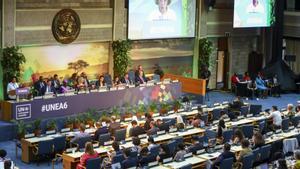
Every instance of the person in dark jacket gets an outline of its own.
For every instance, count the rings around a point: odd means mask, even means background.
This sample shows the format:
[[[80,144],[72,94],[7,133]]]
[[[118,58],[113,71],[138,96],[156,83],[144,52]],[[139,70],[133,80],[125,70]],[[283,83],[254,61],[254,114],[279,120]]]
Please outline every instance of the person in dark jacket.
[[[139,135],[144,134],[146,133],[144,129],[138,125],[136,120],[134,120],[131,122],[132,126],[132,127],[129,132],[129,136],[131,137],[135,136],[133,137],[138,137]]]
[[[236,162],[236,158],[234,153],[230,151],[231,147],[230,144],[226,143],[225,142],[223,149],[223,151],[217,158],[213,163],[211,168],[213,169],[217,169],[217,168],[221,163],[224,160],[229,158],[233,158],[233,161]]]

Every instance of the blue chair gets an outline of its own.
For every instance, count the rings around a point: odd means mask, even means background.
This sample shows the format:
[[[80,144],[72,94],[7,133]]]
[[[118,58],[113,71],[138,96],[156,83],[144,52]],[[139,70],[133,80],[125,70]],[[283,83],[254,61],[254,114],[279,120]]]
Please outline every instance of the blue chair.
[[[219,168],[220,169],[232,169],[233,167],[233,158],[229,158],[225,159],[220,163]]]
[[[260,162],[266,162],[270,159],[271,145],[264,145],[266,146],[262,146],[259,151],[260,155]]]
[[[91,136],[86,136],[88,137],[83,137],[79,139],[74,141],[73,143],[77,145],[78,149],[83,149],[85,146],[86,142],[88,142],[92,140]]]
[[[168,143],[167,144],[169,151],[171,155],[175,154],[177,146],[177,142],[174,140],[173,140]]]
[[[251,104],[249,109],[249,113],[252,114],[254,115],[252,116],[256,116],[260,114],[261,111],[262,113],[262,105],[253,105]]]
[[[53,140],[46,140],[44,141],[40,141],[36,147],[35,145],[33,149],[33,153],[35,156],[37,161],[37,165],[39,165],[40,160],[45,159],[51,160],[50,159],[54,152],[53,149],[54,145],[53,144]]]
[[[223,110],[218,108],[217,109],[213,109],[212,113],[213,119],[214,120],[219,120],[221,116],[221,111]]]
[[[291,123],[295,126],[293,127],[297,127],[299,123],[300,119],[300,116],[296,116],[294,117],[293,117],[291,121],[293,122]]]
[[[124,156],[122,155],[124,154],[119,154],[115,155],[112,159],[112,164],[119,163],[121,164],[123,160],[125,160]]]
[[[87,160],[85,169],[100,169],[102,160],[100,159],[102,158],[95,158]]]
[[[212,130],[206,130],[205,133],[205,137],[206,135],[208,139],[211,139],[216,138],[217,134],[217,132]]]
[[[203,121],[204,121],[205,124],[208,123],[208,114],[203,114],[205,115],[201,115],[200,119]]]
[[[254,155],[251,153],[249,154],[248,154],[244,156],[243,157],[241,164],[240,162],[241,168],[239,169],[252,169],[254,159]]]
[[[246,115],[247,115],[249,111],[249,107],[247,106],[242,106],[240,109],[240,111],[241,115],[246,117]]]
[[[150,150],[150,154],[157,155],[155,156],[159,155],[160,149],[160,145],[157,145],[153,146]]]
[[[284,131],[288,131],[289,129],[289,118],[286,118],[282,120],[282,130]]]
[[[242,131],[245,137],[251,139],[253,135],[253,131],[254,127],[253,125],[243,125],[242,127]]]
[[[184,138],[182,137],[178,137],[171,139],[177,142],[176,143],[178,146],[180,143],[184,143]]]
[[[126,128],[122,129],[120,129],[116,130],[114,134],[115,140],[116,141],[122,141],[126,139]]]
[[[99,145],[104,146],[104,143],[110,141],[111,140],[111,136],[110,133],[105,133],[107,134],[103,134],[99,135],[98,139]]]
[[[192,169],[192,164],[189,164],[185,165],[179,168],[180,169]]]
[[[226,130],[224,131],[223,132],[223,143],[231,142],[229,141],[232,139],[234,131],[233,133],[233,130]]]
[[[254,167],[259,165],[261,154],[260,155],[260,150],[261,149],[257,148],[252,151],[253,157],[253,165]]]
[[[259,129],[260,133],[262,133],[263,134],[265,130],[266,124],[267,123],[263,120],[264,121],[259,122]]]
[[[138,165],[138,161],[137,158],[135,158],[129,157],[129,158],[125,160],[122,162],[122,166],[123,168],[127,168],[136,167]]]
[[[154,74],[153,76],[153,80],[156,82],[160,82],[160,75]]]
[[[136,151],[131,151],[130,153],[130,157],[135,158],[137,158],[138,154],[138,152]]]
[[[66,136],[62,135],[64,136],[55,137],[53,140],[54,150],[55,153],[62,153],[66,148]]]

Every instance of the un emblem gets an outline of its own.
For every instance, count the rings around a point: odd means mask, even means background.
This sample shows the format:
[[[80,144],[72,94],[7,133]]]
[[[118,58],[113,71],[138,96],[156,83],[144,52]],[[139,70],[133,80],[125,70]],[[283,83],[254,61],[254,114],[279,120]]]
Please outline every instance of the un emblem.
[[[78,36],[80,32],[81,26],[80,19],[78,15],[74,10],[70,9],[63,9],[59,11],[55,16],[52,23],[52,32],[55,39],[59,42],[63,44],[68,44],[73,42]]]

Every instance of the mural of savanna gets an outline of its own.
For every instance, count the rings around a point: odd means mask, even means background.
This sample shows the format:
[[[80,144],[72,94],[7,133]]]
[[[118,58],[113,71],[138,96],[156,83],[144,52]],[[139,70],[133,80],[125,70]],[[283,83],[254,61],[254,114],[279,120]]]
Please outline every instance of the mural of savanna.
[[[169,73],[186,76],[187,77],[191,77],[192,75],[193,55],[194,41],[193,39],[168,39],[164,40],[155,40],[133,41],[133,48],[130,53],[132,60],[132,67],[134,68],[139,65],[142,65],[146,73],[153,73],[154,69],[153,68],[155,64],[159,64],[161,66],[165,73]]]
[[[61,80],[63,79],[67,79],[74,73],[78,73],[85,72],[90,79],[95,79],[100,74],[109,72],[108,71],[109,43],[89,43],[85,44],[73,44],[69,45],[49,46],[40,46],[22,47],[21,52],[25,55],[26,59],[26,63],[22,67],[23,72],[21,82],[27,83],[40,76],[47,78],[57,74]]]

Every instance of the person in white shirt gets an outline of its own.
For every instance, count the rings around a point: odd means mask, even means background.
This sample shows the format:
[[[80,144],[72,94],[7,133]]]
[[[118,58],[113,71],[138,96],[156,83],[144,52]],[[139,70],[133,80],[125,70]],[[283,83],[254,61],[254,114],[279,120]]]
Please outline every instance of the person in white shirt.
[[[259,3],[259,0],[252,0],[251,4],[249,5],[248,6],[246,11],[248,12],[246,13],[263,13],[261,14],[265,13],[264,7],[263,7],[261,3]]]
[[[274,130],[279,129],[281,128],[282,122],[282,117],[280,111],[279,112],[277,106],[272,106],[271,114],[267,117],[270,118],[272,118],[273,123],[272,124],[270,127],[270,129],[274,131]]]
[[[168,8],[168,4],[169,6],[171,2],[171,0],[155,0],[156,5],[158,5],[158,11],[154,11],[150,14],[149,19],[150,20],[171,20],[175,21],[176,19],[176,14],[172,9]]]
[[[7,88],[7,90],[8,98],[14,100],[16,99],[16,94],[14,93],[13,95],[12,91],[14,91],[19,88],[19,85],[18,85],[16,77],[13,77],[10,83],[8,83]]]

